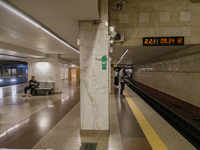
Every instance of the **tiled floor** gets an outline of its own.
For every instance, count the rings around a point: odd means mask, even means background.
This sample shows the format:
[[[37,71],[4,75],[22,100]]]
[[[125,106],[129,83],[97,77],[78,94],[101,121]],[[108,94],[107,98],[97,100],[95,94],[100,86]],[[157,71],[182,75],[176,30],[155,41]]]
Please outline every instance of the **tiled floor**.
[[[101,135],[87,134],[81,135],[80,132],[80,103],[77,104],[60,122],[45,136],[32,148],[36,148],[35,149],[41,148],[45,149],[46,148],[52,148],[56,150],[77,150],[81,147],[81,143],[97,143],[97,150],[123,150],[122,145],[120,133],[119,129],[119,125],[117,116],[117,112],[115,103],[114,94],[110,94],[110,119],[110,131],[110,135]]]
[[[42,95],[42,93],[37,96],[27,97],[22,97],[22,90],[17,94],[18,88],[24,89],[23,88],[25,85],[16,86],[7,88],[2,91],[2,95],[0,103],[1,112],[0,135],[0,148],[7,147],[5,148],[40,149],[69,150],[77,150],[81,147],[81,143],[97,143],[97,150],[106,149],[122,150],[121,135],[120,137],[119,126],[115,102],[114,94],[110,94],[110,118],[112,118],[110,121],[110,135],[80,135],[80,106],[79,101],[67,114],[61,119],[54,118],[52,117],[56,115],[51,113],[51,109],[59,108],[58,112],[66,110],[66,108],[64,104],[71,100],[73,96],[77,96],[79,91],[79,82],[78,84],[74,78],[72,81],[64,80],[62,87],[62,94],[55,94],[47,96]],[[54,127],[55,120],[59,120]],[[26,126],[30,126],[31,124],[33,127],[26,128]],[[8,94],[11,89],[12,93]],[[52,120],[48,118],[53,118]]]
[[[43,149],[66,150],[79,150],[81,146],[81,143],[97,143],[97,150],[148,150],[152,148],[148,140],[139,125],[126,100],[127,99],[120,99],[118,93],[118,89],[112,87],[112,92],[109,97],[110,101],[110,135],[98,134],[80,134],[80,94],[79,83],[74,79],[70,81],[63,79],[62,90],[62,94],[54,94],[46,96],[41,93],[37,96],[27,97],[22,97],[23,87],[26,85],[13,86],[6,88],[0,90],[0,148],[29,149],[35,149],[39,150]],[[138,96],[126,86],[125,89],[126,91],[143,114],[159,136],[170,150],[191,150],[196,149],[177,132]]]

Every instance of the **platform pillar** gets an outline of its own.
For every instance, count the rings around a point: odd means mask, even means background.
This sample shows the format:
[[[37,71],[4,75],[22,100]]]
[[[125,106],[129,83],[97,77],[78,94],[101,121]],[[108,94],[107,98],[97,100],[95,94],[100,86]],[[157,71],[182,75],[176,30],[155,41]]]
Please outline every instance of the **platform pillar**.
[[[108,78],[109,74],[108,62],[109,54],[109,47],[108,24],[108,0],[101,0],[101,6],[100,10],[102,23],[94,23],[94,21],[84,21],[80,22],[80,87],[81,95],[80,93],[81,125],[81,131],[95,131],[95,130],[99,132],[100,130],[109,131],[109,82]]]

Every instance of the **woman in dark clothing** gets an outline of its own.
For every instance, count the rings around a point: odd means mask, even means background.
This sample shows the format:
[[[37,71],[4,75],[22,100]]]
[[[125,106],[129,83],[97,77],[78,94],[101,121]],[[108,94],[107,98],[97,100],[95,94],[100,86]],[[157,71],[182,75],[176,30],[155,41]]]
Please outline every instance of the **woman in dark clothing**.
[[[114,77],[115,75],[114,80],[114,85],[117,87],[119,83],[118,80],[118,75],[119,77],[118,70],[117,68],[114,73]]]
[[[119,73],[119,81],[121,85],[120,93],[120,97],[124,97],[123,93],[124,87],[124,71],[125,67],[122,67]]]

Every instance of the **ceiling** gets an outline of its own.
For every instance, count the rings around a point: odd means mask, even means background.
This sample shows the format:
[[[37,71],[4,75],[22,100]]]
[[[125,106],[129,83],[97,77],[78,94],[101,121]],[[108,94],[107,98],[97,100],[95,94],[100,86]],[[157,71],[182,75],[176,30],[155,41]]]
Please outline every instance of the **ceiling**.
[[[79,63],[79,54],[53,38],[46,33],[16,15],[0,5],[0,54],[4,54],[16,56],[31,57],[41,58],[46,56],[46,54],[61,54],[61,57],[73,63]],[[59,0],[61,1],[53,0],[9,0],[10,4],[11,3],[38,21],[52,31],[69,43],[69,44],[78,49],[77,42],[78,37],[79,39],[79,20],[99,20],[98,7],[98,2],[94,0]],[[0,57],[1,60],[4,59]],[[2,0],[0,1],[6,1]]]
[[[0,57],[0,60],[8,59],[17,60],[23,60],[28,57],[43,58],[48,54],[61,54],[61,58],[75,64],[79,64],[79,54],[53,38],[51,36],[6,9],[0,5],[0,52],[1,56],[7,56],[5,57]],[[53,32],[66,41],[75,48],[80,49],[77,45],[77,39],[79,39],[79,21],[88,20],[99,20],[98,7],[98,0],[30,0],[9,0],[8,2],[14,5],[38,21],[44,26]],[[114,47],[113,53],[111,53],[112,63],[115,64],[120,58],[127,48],[129,51],[120,64],[134,64],[157,58],[162,55],[185,48],[191,45],[186,45],[182,47],[159,47],[128,46],[119,45]],[[109,1],[110,8],[113,0]],[[5,0],[0,0],[1,1],[7,1]]]
[[[115,47],[112,54],[111,52],[111,56],[113,60],[113,64],[116,64],[120,59],[120,58],[127,49],[129,49],[129,50],[120,62],[119,65],[123,65],[128,64],[126,65],[135,64],[139,64],[145,62],[149,62],[157,60],[159,57],[172,52],[177,51],[193,46],[194,45],[185,45],[183,46],[145,46],[115,46]]]

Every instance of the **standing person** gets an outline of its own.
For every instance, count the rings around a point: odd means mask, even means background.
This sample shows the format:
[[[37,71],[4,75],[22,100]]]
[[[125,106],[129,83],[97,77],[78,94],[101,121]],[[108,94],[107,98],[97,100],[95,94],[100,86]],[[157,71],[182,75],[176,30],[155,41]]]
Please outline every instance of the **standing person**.
[[[21,96],[25,97],[27,94],[27,90],[30,89],[31,89],[31,95],[30,93],[29,98],[31,96],[34,89],[35,88],[37,87],[37,79],[36,81],[35,76],[32,75],[31,78],[31,80],[29,80],[29,86],[26,86],[24,89],[24,94]]]
[[[120,97],[124,97],[123,93],[124,87],[124,71],[125,67],[122,67],[119,73],[119,81],[121,85],[120,93]]]
[[[114,76],[114,85],[117,87],[119,83],[118,82],[118,75],[119,77],[118,69],[115,69]]]

